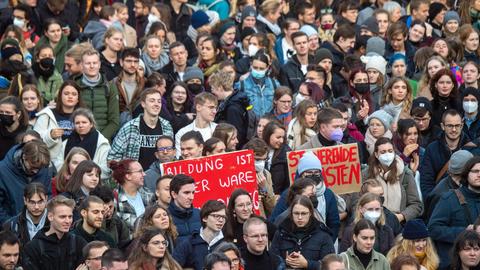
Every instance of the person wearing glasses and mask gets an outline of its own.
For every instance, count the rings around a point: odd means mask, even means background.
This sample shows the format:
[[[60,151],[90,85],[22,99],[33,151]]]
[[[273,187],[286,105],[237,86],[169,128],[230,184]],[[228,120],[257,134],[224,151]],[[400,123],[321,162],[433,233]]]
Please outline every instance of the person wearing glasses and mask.
[[[183,268],[192,268],[196,270],[200,270],[204,269],[204,263],[205,257],[221,243],[224,241],[222,229],[225,223],[227,217],[225,204],[216,200],[208,200],[202,207],[200,211],[200,217],[202,226],[199,232],[195,232],[177,245],[174,250],[173,257]]]

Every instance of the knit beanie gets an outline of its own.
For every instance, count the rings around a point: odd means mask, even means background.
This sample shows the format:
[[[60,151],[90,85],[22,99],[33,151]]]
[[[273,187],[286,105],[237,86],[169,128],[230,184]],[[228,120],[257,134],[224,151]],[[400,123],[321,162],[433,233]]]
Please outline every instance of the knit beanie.
[[[380,72],[384,77],[386,73],[386,67],[387,63],[385,59],[381,56],[377,55],[371,55],[373,56],[369,56],[367,61],[365,69],[367,70],[371,68],[375,69]]]
[[[309,37],[318,35],[318,33],[316,29],[310,25],[306,24],[304,24],[300,29],[299,31],[301,31],[305,33]]]
[[[208,15],[202,10],[196,10],[191,16],[191,24],[194,29],[197,29],[205,25],[210,23],[210,19]]]
[[[377,119],[384,125],[385,129],[386,130],[390,129],[391,125],[393,121],[393,117],[390,114],[383,110],[376,110],[378,111],[374,111],[368,118],[368,124],[370,123],[371,119]]]
[[[462,91],[462,101],[465,96],[472,95],[476,98],[479,103],[480,103],[480,91],[476,88],[472,87],[468,87],[463,90],[465,91]]]
[[[412,104],[411,111],[414,109],[419,107],[424,108],[432,115],[433,109],[432,105],[429,99],[425,97],[417,97],[417,98],[413,100]]]
[[[218,34],[218,38],[220,39],[227,30],[233,27],[236,27],[235,23],[232,21],[230,20],[226,22],[220,27]]]
[[[461,21],[460,17],[456,11],[447,11],[444,17],[443,25],[444,23],[445,25],[448,21],[455,20],[457,21],[460,26]]]
[[[145,69],[146,71],[146,67],[144,62],[140,57],[139,62],[139,67],[142,67],[144,71]]]
[[[240,37],[242,42],[246,37],[247,37],[252,35],[256,33],[254,29],[250,27],[245,27],[241,32]]]
[[[7,38],[3,40],[0,45],[0,49],[3,49],[5,46],[10,45],[11,47],[15,47],[19,50],[20,50],[20,46],[17,40],[16,40],[12,38]]]
[[[379,33],[379,28],[378,23],[375,17],[372,16],[363,22],[361,26],[361,29],[366,29],[373,33],[378,35]]]
[[[423,239],[429,237],[429,233],[427,228],[423,220],[419,219],[412,219],[414,220],[409,220],[405,225],[403,230],[402,235],[404,239],[412,240]]]
[[[333,61],[333,55],[330,50],[329,50],[325,48],[322,48],[318,49],[315,55],[314,62],[316,65],[320,62],[325,59],[331,59],[329,60]]]
[[[320,161],[316,155],[313,152],[309,151],[304,153],[304,154],[300,160],[298,165],[297,170],[298,175],[300,175],[304,172],[310,170],[322,170],[322,166]]]
[[[253,6],[248,5],[244,7],[242,12],[241,15],[241,21],[243,22],[244,19],[248,17],[257,17],[257,12],[254,6]]]
[[[23,56],[21,52],[18,48],[14,47],[7,47],[0,50],[0,54],[2,59],[7,60],[12,56],[18,54],[22,56],[23,59]]]
[[[192,79],[200,79],[202,82],[203,85],[204,81],[204,75],[201,69],[197,67],[187,67],[184,74],[183,79],[183,80],[185,83]]]
[[[442,3],[436,2],[434,2],[430,4],[429,10],[429,14],[428,21],[430,22],[443,10],[447,10],[447,8]]]
[[[455,152],[454,152],[450,158],[449,162],[448,171],[449,173],[457,175],[461,174],[466,163],[473,157],[472,153],[466,150],[459,150]]]
[[[381,56],[384,56],[385,52],[385,42],[382,38],[378,37],[371,37],[367,40],[366,51],[367,55],[368,53],[372,52],[376,53]]]

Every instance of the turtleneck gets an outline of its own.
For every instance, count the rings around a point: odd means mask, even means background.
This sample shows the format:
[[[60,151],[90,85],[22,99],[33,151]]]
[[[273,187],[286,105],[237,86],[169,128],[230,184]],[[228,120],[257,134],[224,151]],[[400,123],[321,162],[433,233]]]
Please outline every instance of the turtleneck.
[[[323,146],[331,146],[336,145],[336,142],[335,141],[331,141],[327,139],[320,133],[317,134],[319,135],[317,135],[320,142]]]
[[[82,81],[86,86],[93,87],[97,86],[99,84],[101,77],[100,73],[99,75],[98,73],[97,78],[93,79],[88,78],[85,74],[82,77]]]
[[[366,270],[368,266],[368,265],[372,258],[373,250],[373,249],[368,253],[366,254],[361,252],[357,249],[356,244],[355,244],[353,248],[354,254],[357,256],[364,267]]]

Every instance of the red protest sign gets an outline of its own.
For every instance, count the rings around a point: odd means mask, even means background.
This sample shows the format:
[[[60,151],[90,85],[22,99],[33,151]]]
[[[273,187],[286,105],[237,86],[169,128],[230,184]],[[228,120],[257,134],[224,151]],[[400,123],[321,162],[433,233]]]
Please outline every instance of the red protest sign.
[[[358,145],[354,143],[352,144],[348,144],[295,151],[291,151],[287,153],[289,175],[291,183],[294,180],[298,165],[301,158],[306,151],[310,151],[318,157],[322,165],[322,173],[326,186],[332,189],[337,194],[341,194],[359,191],[361,186],[361,170],[358,149]]]
[[[253,199],[254,211],[258,212],[259,207],[256,174],[254,163],[254,154],[252,150],[244,150],[240,151],[232,152],[189,160],[183,160],[161,164],[163,173],[172,175],[181,174],[190,175],[195,181],[196,189],[193,203],[194,207],[199,208],[207,201],[212,199],[222,201],[227,205],[230,195],[236,188],[242,188],[249,192]]]

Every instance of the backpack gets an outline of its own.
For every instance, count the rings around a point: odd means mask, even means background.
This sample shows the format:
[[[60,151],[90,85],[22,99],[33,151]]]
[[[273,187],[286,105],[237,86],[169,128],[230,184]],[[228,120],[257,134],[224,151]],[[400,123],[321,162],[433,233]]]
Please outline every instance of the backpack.
[[[258,118],[256,114],[254,113],[252,104],[251,106],[250,104],[247,108],[246,106],[247,125],[247,131],[246,136],[247,134],[247,140],[251,140],[250,139],[255,137],[256,135],[256,130],[259,118],[258,120]]]

